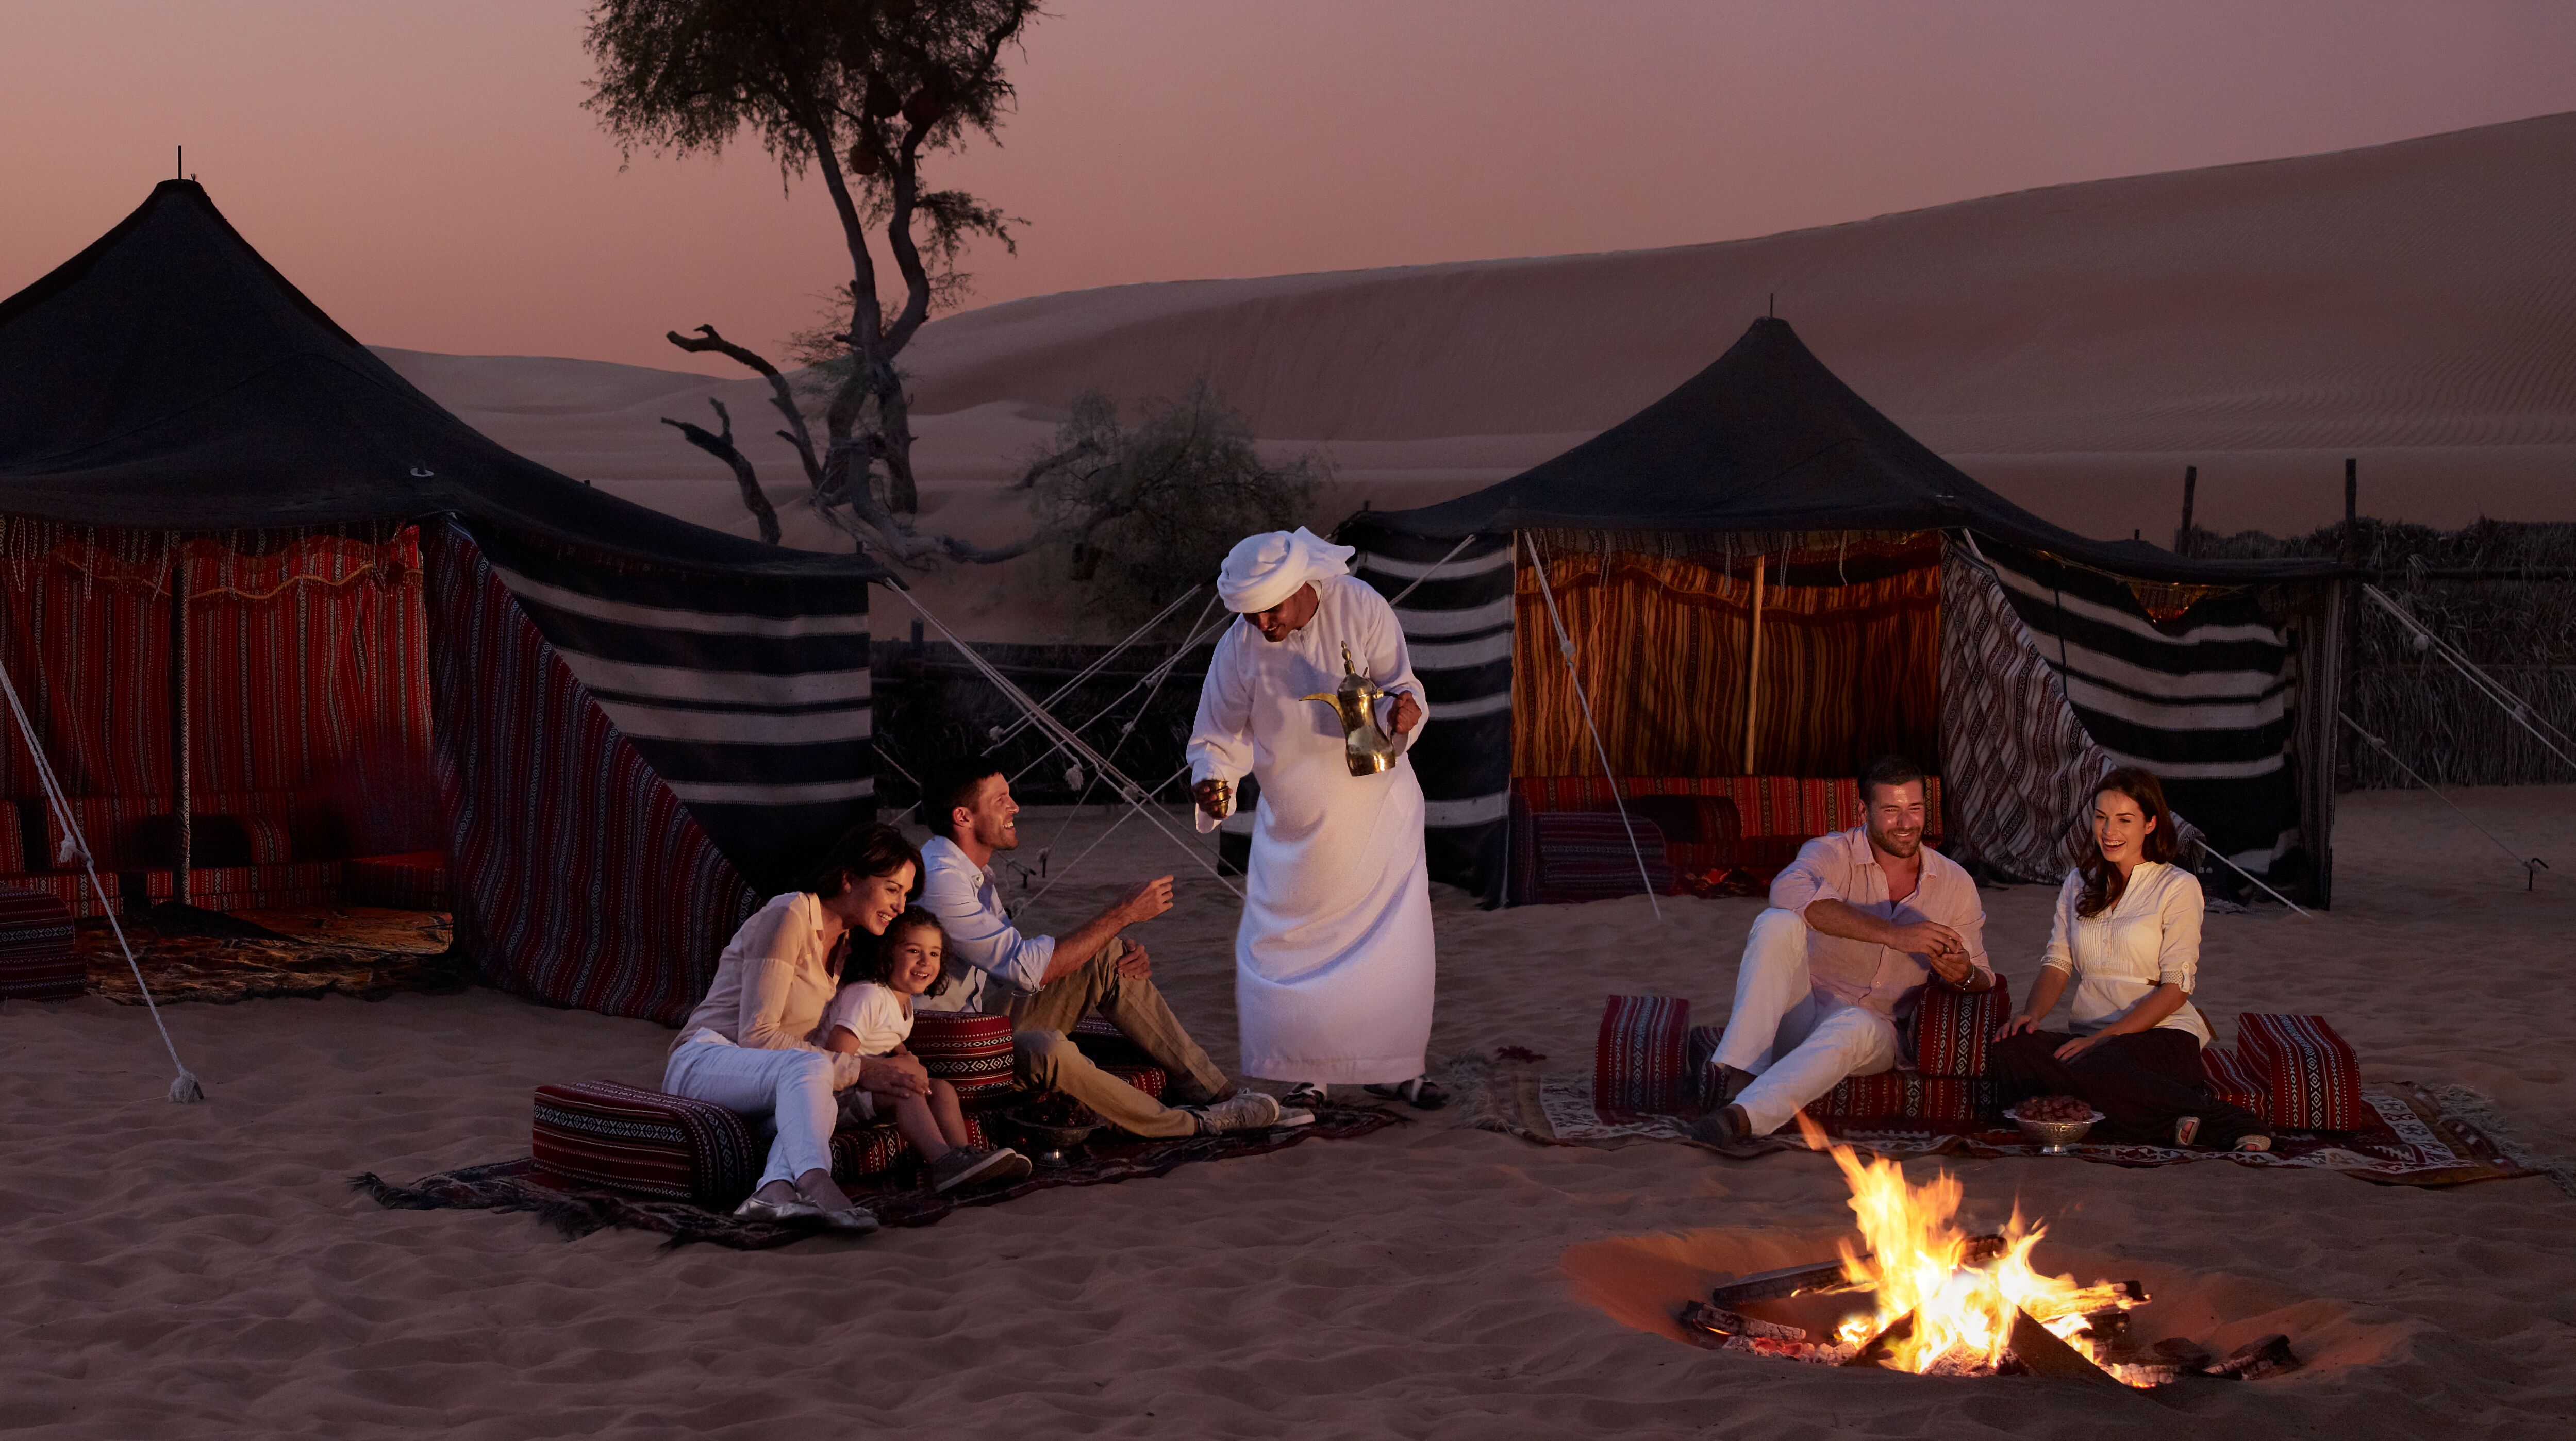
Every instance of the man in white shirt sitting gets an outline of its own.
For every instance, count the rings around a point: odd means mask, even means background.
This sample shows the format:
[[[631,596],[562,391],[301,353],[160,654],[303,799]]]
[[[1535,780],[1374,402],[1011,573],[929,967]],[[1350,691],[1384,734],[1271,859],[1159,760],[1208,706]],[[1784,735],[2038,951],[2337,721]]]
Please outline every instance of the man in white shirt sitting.
[[[1138,1135],[1160,1137],[1267,1128],[1283,1120],[1277,1098],[1257,1091],[1237,1091],[1181,1026],[1152,982],[1147,950],[1124,940],[1119,932],[1170,910],[1173,880],[1168,875],[1134,886],[1095,918],[1063,936],[1026,936],[1014,926],[988,870],[994,854],[1017,849],[1016,804],[1001,768],[986,756],[942,762],[926,772],[922,816],[934,835],[922,848],[924,875],[920,904],[939,919],[946,936],[945,983],[939,994],[919,997],[917,1008],[1006,1015],[1014,1022],[1018,1077],[1028,1087],[1065,1093],[1117,1127]],[[1095,1008],[1164,1069],[1175,1105],[1168,1106],[1096,1067],[1064,1034]]]
[[[1742,954],[1732,1011],[1707,1078],[1712,1107],[1694,1129],[1699,1139],[1723,1146],[1772,1133],[1847,1077],[1887,1071],[1900,1060],[1899,1022],[1915,1010],[1923,987],[1934,980],[1972,992],[1995,984],[1982,944],[1983,912],[1974,881],[1964,869],[1921,843],[1926,823],[1926,781],[1920,768],[1898,757],[1885,755],[1859,776],[1864,825],[1809,840],[1771,885],[1768,908],[1755,919]]]

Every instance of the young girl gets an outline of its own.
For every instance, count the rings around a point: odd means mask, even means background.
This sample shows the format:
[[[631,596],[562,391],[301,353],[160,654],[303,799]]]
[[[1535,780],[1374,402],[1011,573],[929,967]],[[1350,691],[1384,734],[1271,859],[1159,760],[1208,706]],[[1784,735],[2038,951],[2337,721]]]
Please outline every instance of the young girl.
[[[847,982],[826,1008],[820,1029],[825,1050],[867,1056],[902,1056],[913,1025],[912,997],[943,989],[944,935],[935,918],[920,906],[910,906],[887,925],[870,961],[851,960]],[[1008,1147],[984,1149],[967,1144],[968,1131],[953,1088],[944,1080],[932,1079],[928,1096],[895,1099],[895,1121],[901,1133],[929,1164],[933,1189],[942,1193],[966,1184],[1003,1184],[1028,1176],[1031,1163]]]

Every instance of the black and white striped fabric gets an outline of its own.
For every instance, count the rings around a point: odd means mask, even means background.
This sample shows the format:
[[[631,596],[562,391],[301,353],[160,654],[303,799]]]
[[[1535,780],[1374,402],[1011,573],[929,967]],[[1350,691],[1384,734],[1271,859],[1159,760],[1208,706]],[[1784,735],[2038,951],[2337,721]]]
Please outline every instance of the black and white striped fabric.
[[[1977,544],[2044,660],[2059,673],[2069,705],[2113,764],[2146,767],[2163,781],[2171,807],[2237,864],[2260,875],[2300,841],[2296,773],[2289,753],[2298,681],[2291,642],[2264,617],[2250,589],[2174,594],[2189,607],[2166,624],[2151,617],[2131,583],[2097,570],[2068,564],[2043,554],[1980,539]]]
[[[685,572],[622,563],[476,526],[474,538],[528,616],[603,710],[753,886],[768,891],[785,886],[849,827],[875,814],[867,586],[862,580]]]
[[[1512,742],[1511,707],[1514,606],[1513,540],[1509,535],[1476,537],[1465,543],[1370,530],[1351,569],[1392,602],[1430,708],[1430,722],[1410,757],[1426,799],[1426,856],[1431,876],[1497,901],[1505,872]]]

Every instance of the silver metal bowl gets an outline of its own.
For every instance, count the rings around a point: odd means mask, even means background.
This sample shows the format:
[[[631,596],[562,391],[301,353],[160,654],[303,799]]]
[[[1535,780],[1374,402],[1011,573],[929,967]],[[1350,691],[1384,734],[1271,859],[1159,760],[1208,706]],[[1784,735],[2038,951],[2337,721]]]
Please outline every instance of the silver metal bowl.
[[[2067,1146],[2082,1139],[2096,1123],[2106,1119],[2103,1113],[2095,1110],[2088,1119],[2079,1121],[2048,1121],[2022,1118],[2016,1109],[2005,1112],[2027,1136],[2041,1144],[2043,1155],[2068,1155]]]
[[[1032,1118],[1017,1110],[1005,1114],[1005,1118],[1017,1129],[1034,1154],[1031,1159],[1036,1166],[1053,1169],[1067,1166],[1092,1134],[1102,1128],[1097,1120],[1087,1123],[1056,1123]]]

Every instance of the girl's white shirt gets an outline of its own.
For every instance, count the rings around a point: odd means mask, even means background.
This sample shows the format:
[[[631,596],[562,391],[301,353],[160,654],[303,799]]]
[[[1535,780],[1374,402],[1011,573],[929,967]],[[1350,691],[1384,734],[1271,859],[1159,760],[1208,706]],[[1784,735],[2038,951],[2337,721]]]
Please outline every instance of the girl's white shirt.
[[[859,1056],[885,1057],[906,1042],[914,1025],[911,997],[878,983],[862,981],[843,986],[826,1008],[817,1039],[827,1037],[834,1028],[848,1031],[857,1039]]]

